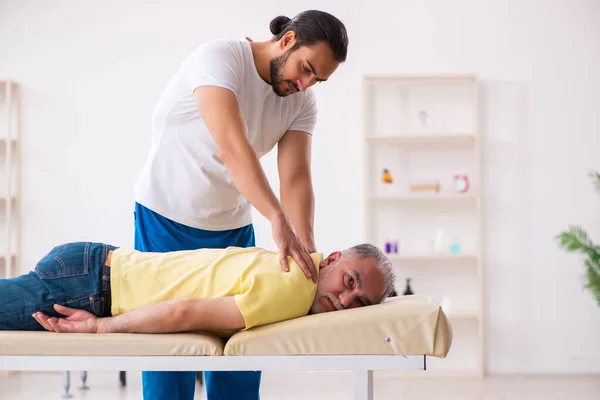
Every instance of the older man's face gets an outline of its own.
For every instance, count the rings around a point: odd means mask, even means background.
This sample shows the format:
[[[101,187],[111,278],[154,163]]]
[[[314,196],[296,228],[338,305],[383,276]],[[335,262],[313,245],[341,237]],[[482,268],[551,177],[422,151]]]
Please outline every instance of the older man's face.
[[[320,313],[363,306],[373,304],[378,304],[383,296],[385,289],[385,281],[382,273],[377,267],[376,262],[372,259],[347,256],[342,257],[340,252],[334,252],[321,263],[319,280],[316,295],[311,309],[311,313]]]

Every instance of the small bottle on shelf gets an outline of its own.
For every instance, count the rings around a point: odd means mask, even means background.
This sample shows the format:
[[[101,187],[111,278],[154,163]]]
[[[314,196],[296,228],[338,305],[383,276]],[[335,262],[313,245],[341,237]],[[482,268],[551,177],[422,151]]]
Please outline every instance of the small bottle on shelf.
[[[460,243],[456,237],[455,237],[453,241],[450,243],[449,248],[449,253],[454,254],[460,254],[461,252],[461,247]]]
[[[439,253],[443,252],[443,230],[439,228],[435,230],[435,235],[432,241],[432,251],[435,253]]]
[[[412,290],[410,283],[411,282],[411,278],[406,278],[406,285],[405,290],[403,294],[406,295],[413,295],[414,293]]]

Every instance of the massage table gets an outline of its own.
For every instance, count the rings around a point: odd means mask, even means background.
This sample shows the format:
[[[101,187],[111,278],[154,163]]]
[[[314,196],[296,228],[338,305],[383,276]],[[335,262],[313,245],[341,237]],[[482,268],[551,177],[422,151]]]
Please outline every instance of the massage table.
[[[201,332],[166,334],[71,334],[42,331],[0,331],[0,370],[28,371],[101,370],[123,371],[132,370],[210,371],[223,370],[342,370],[354,372],[354,400],[373,400],[373,370],[426,370],[426,356],[446,358],[452,342],[452,329],[447,317],[437,301],[428,297],[412,295],[389,298],[381,304],[302,317],[237,332],[228,338]],[[411,358],[423,361],[416,363]]]

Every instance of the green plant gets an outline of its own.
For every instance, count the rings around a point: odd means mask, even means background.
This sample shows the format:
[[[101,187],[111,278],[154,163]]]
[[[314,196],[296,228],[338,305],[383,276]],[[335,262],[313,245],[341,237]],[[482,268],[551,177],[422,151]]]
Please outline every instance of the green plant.
[[[561,247],[568,252],[577,252],[581,253],[585,256],[584,263],[586,270],[587,283],[584,288],[589,289],[599,306],[600,304],[600,246],[592,242],[587,233],[580,226],[569,226],[568,230],[562,232],[555,237],[558,241]],[[589,173],[594,186],[600,193],[600,172]]]

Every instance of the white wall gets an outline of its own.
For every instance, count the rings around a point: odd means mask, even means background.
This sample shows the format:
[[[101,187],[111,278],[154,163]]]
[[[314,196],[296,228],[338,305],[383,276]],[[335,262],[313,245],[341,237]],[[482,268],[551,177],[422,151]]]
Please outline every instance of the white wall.
[[[314,171],[317,202],[316,236],[321,252],[362,241],[361,120],[361,75],[379,73],[477,73],[482,81],[484,155],[485,239],[486,366],[489,372],[600,372],[600,309],[582,289],[582,265],[579,257],[562,253],[551,238],[570,223],[581,223],[600,241],[600,197],[593,191],[586,176],[588,169],[600,169],[600,73],[600,3],[594,0],[415,1],[312,1],[286,6],[275,0],[206,2],[177,0],[148,2],[137,0],[104,2],[0,0],[0,79],[12,79],[22,84],[22,153],[23,271],[27,270],[53,245],[70,240],[96,240],[132,246],[132,188],[150,145],[150,117],[158,95],[184,56],[202,42],[213,38],[249,36],[258,41],[268,38],[269,19],[281,13],[291,16],[302,9],[315,7],[333,12],[347,24],[351,42],[348,60],[329,81],[317,88],[321,114],[314,142]],[[257,218],[258,245],[272,247],[269,225]],[[270,178],[276,183],[273,154],[264,160]]]

